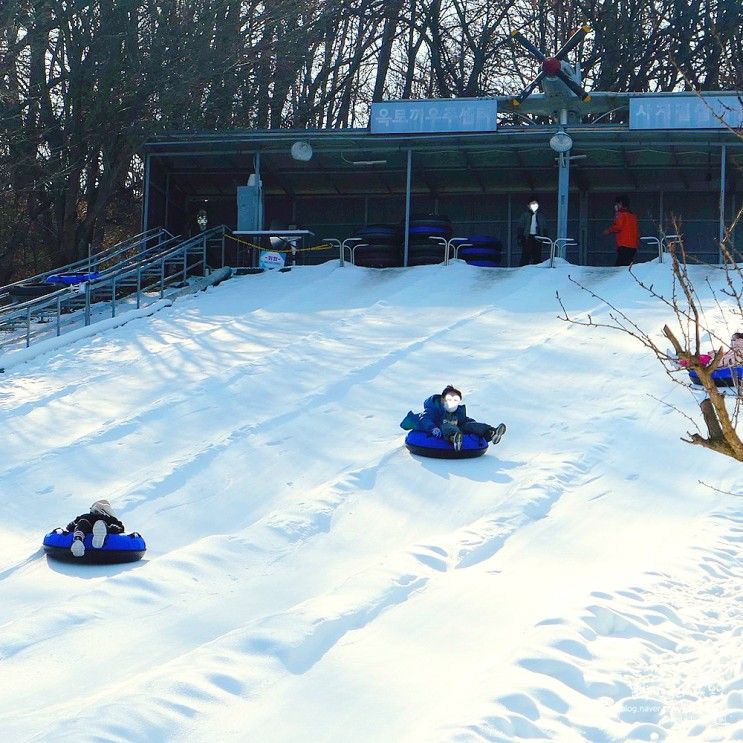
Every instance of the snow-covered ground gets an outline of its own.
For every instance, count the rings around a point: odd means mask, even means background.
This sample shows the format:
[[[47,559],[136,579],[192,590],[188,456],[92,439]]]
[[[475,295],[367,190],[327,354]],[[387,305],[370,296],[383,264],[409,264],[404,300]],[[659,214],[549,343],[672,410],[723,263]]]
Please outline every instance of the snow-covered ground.
[[[741,465],[680,441],[697,412],[693,394],[670,382],[656,361],[624,335],[562,323],[555,290],[572,311],[606,317],[606,309],[567,280],[571,275],[613,301],[657,335],[670,316],[645,296],[624,269],[567,266],[482,269],[455,264],[385,271],[328,265],[244,277],[11,368],[0,379],[0,729],[6,741],[355,741],[506,741],[743,740],[743,559],[743,499],[720,491],[743,492]],[[509,427],[503,441],[478,460],[452,461],[415,458],[404,448],[400,419],[450,382],[462,388],[470,415]],[[149,544],[145,560],[125,566],[96,567],[47,561],[39,547],[44,533],[80,513],[101,496],[110,499],[129,529],[141,532]],[[670,284],[667,264],[636,267],[657,289]]]

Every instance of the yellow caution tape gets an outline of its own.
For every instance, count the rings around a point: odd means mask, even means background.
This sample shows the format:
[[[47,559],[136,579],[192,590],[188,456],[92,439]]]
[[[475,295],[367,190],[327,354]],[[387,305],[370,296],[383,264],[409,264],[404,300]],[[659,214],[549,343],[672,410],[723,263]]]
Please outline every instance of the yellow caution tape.
[[[317,251],[327,250],[336,247],[331,244],[325,243],[318,245],[305,248],[294,248],[280,249],[271,247],[267,248],[235,237],[226,233],[225,236],[236,243],[260,250],[270,250],[271,252],[284,253],[291,253]]]

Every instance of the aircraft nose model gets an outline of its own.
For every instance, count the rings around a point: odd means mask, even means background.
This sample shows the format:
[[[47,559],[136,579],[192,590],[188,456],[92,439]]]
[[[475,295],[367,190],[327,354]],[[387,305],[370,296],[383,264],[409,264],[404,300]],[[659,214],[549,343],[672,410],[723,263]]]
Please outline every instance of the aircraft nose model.
[[[581,85],[573,68],[565,59],[569,52],[579,45],[591,30],[590,26],[584,25],[576,31],[553,57],[547,57],[532,43],[518,31],[512,32],[512,37],[533,55],[541,64],[541,71],[533,81],[517,96],[511,99],[512,105],[516,107],[521,105],[524,101],[535,89],[540,84],[546,98],[558,99],[561,103],[566,97],[570,98],[572,93],[585,103],[591,101],[591,96]]]

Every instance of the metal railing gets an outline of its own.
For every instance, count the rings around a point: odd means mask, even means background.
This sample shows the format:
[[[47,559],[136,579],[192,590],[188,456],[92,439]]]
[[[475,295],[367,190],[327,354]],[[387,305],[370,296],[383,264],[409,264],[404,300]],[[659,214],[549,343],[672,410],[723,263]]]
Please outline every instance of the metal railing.
[[[170,232],[163,228],[154,228],[125,239],[109,247],[90,254],[86,257],[78,260],[8,284],[0,287],[0,308],[10,302],[13,288],[35,283],[43,283],[48,277],[58,274],[78,273],[84,271],[91,272],[101,265],[112,262],[117,263],[121,256],[133,251],[158,245],[174,237]]]
[[[463,247],[472,247],[472,243],[468,242],[469,238],[459,237],[451,237],[447,243],[447,257],[446,261],[447,265],[450,259],[450,251],[453,256],[453,259],[458,259],[458,252]]]
[[[535,239],[549,247],[550,255],[550,262],[549,267],[554,268],[554,260],[558,252],[562,252],[563,248],[577,244],[576,240],[574,238],[566,237],[553,240],[546,236],[542,236],[536,235]]]
[[[677,234],[672,234],[670,235],[662,235],[658,237],[654,236],[645,236],[640,238],[641,241],[646,243],[651,246],[653,245],[657,246],[659,262],[663,263],[663,254],[667,251],[668,245],[681,239],[681,235]]]
[[[0,351],[8,346],[31,345],[32,341],[52,335],[48,323],[55,322],[54,335],[60,336],[64,325],[86,326],[104,318],[104,312],[99,312],[97,320],[93,316],[93,306],[102,310],[108,303],[111,317],[116,317],[118,305],[126,300],[139,310],[145,297],[155,294],[157,299],[163,299],[167,286],[185,281],[188,276],[197,273],[205,274],[207,270],[207,245],[210,239],[223,235],[226,228],[219,226],[187,239],[170,235],[161,241],[131,252],[138,242],[130,240],[129,249],[119,251],[122,260],[99,272],[96,277],[76,285],[66,286],[40,297],[16,304],[0,307]]]
[[[336,238],[329,238],[325,237],[323,241],[332,245],[339,251],[339,265],[343,268],[346,258],[346,252],[348,252],[348,260],[355,266],[356,249],[369,247],[369,244],[364,242],[364,238],[358,237],[349,237],[342,241]],[[467,238],[459,237],[453,237],[448,240],[446,238],[438,236],[430,236],[429,239],[440,244],[443,250],[443,263],[447,266],[452,254],[455,259],[458,257],[458,252],[461,247],[471,246]]]

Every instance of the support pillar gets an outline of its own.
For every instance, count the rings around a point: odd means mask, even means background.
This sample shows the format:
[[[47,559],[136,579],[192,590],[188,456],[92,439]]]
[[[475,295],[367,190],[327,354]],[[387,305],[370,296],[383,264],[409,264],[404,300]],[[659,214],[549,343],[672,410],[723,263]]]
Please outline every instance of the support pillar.
[[[557,226],[557,238],[567,238],[569,186],[570,150],[563,152],[558,153],[558,164],[559,168],[558,185]],[[560,113],[560,122],[563,133],[568,120],[567,109],[562,109]],[[564,241],[561,242],[558,255],[562,258],[565,258],[566,248]]]
[[[142,230],[143,232],[149,229],[148,223],[149,219],[149,197],[151,185],[150,181],[151,177],[151,167],[150,163],[151,157],[148,153],[145,157],[144,188],[143,210],[142,223]]]
[[[259,200],[257,222],[257,230],[264,230],[263,222],[264,214],[264,202],[262,185],[261,180],[261,156],[260,151],[256,151],[254,159],[254,166],[256,179],[259,190]]]
[[[725,209],[726,187],[726,172],[727,146],[722,143],[721,148],[720,183],[719,212],[719,262],[721,265],[724,261],[723,248],[723,243],[725,235]]]
[[[412,149],[408,147],[407,154],[406,192],[405,205],[405,221],[404,244],[403,266],[407,267],[408,263],[409,239],[410,217],[411,194],[412,172]]]
[[[570,157],[568,153],[558,153],[559,170],[558,187],[558,205],[557,238],[567,238],[568,209]],[[560,257],[564,258],[565,249],[564,244],[559,251]]]
[[[507,202],[507,247],[506,266],[509,267],[512,265],[512,195],[509,191]]]
[[[588,193],[582,190],[579,194],[579,263],[582,265],[588,265]]]

